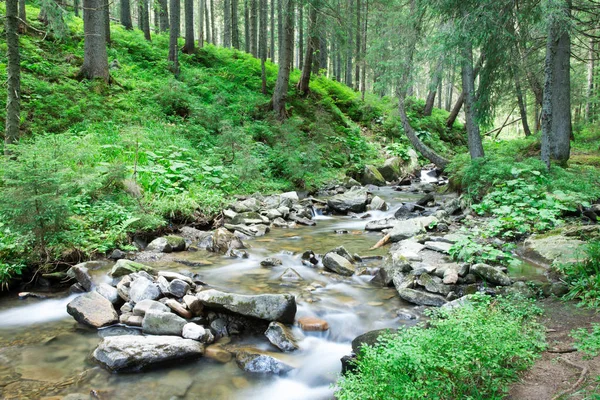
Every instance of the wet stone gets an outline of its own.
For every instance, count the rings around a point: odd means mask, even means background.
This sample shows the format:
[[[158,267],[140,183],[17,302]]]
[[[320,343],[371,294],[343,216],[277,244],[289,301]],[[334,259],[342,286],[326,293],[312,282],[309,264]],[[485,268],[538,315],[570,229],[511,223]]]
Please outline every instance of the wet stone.
[[[316,317],[306,316],[307,317],[302,317],[297,320],[298,324],[302,330],[307,331],[325,331],[329,329],[329,324],[325,321]]]

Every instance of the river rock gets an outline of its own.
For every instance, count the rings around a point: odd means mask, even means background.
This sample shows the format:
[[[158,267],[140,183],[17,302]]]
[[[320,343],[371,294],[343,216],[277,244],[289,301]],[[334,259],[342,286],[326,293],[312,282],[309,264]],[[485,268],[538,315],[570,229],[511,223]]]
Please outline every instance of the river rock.
[[[191,286],[195,286],[193,280],[189,277],[182,274],[170,271],[159,271],[158,274],[159,277],[164,277],[167,281],[171,281],[175,279],[178,279],[183,281],[187,283]]]
[[[260,201],[254,198],[250,198],[243,201],[239,201],[232,204],[231,207],[235,212],[239,213],[250,212],[254,212],[258,211],[261,207]]]
[[[166,299],[165,301],[165,305],[172,311],[176,314],[182,317],[187,319],[191,319],[193,316],[192,314],[184,305],[173,299]]]
[[[132,311],[134,315],[143,317],[147,312],[152,311],[162,312],[166,313],[170,312],[169,307],[162,303],[154,300],[147,299],[141,301],[134,306]]]
[[[457,269],[453,268],[448,268],[444,271],[443,276],[443,283],[446,285],[452,285],[457,283],[459,278],[459,274]]]
[[[236,353],[236,362],[240,369],[246,372],[264,374],[276,374],[278,375],[286,373],[294,369],[293,367],[269,355],[261,353],[257,351],[247,350],[243,350]]]
[[[183,327],[187,322],[186,320],[171,312],[165,312],[152,310],[148,310],[145,315],[142,324],[142,329],[145,334],[160,335],[172,335],[181,336]]]
[[[183,302],[185,303],[187,307],[193,315],[197,316],[201,314],[203,310],[203,306],[196,296],[189,295],[185,295],[183,298]]]
[[[495,267],[486,264],[481,263],[470,266],[470,272],[474,274],[479,276],[485,280],[495,285],[506,286],[510,286],[511,282],[510,278],[503,272],[499,269]]]
[[[548,236],[532,235],[523,242],[523,255],[528,258],[534,261],[548,266],[555,262],[563,264],[577,262],[585,242],[575,238],[562,235],[554,235]]]
[[[269,218],[260,214],[257,212],[245,212],[236,215],[231,221],[232,224],[240,224],[244,225],[259,224],[269,224]]]
[[[283,216],[281,212],[280,212],[276,209],[270,209],[265,211],[264,212],[265,216],[270,220],[272,221],[278,218],[284,217]]]
[[[426,241],[424,244],[427,249],[439,252],[445,254],[449,254],[450,249],[452,246],[452,244],[443,242]]]
[[[190,289],[190,285],[186,282],[180,279],[174,279],[170,282],[169,287],[169,293],[178,298],[182,298]]]
[[[272,257],[268,257],[260,262],[260,265],[263,267],[271,267],[278,266],[282,265],[282,260],[277,258]]]
[[[343,214],[347,214],[349,212],[353,212],[357,213],[365,211],[368,199],[367,192],[365,188],[358,188],[344,192],[346,193],[336,195],[330,198],[327,203],[329,208],[335,212]]]
[[[325,321],[321,319],[314,317],[309,316],[305,316],[298,319],[298,324],[302,330],[307,331],[325,331],[329,329],[329,324]]]
[[[151,267],[135,262],[125,259],[119,259],[115,264],[111,270],[110,275],[115,278],[119,277],[140,271],[144,271],[152,274],[154,271]]]
[[[371,165],[366,165],[360,178],[360,183],[364,185],[386,186],[386,181],[377,168]]]
[[[434,306],[438,307],[441,306],[447,302],[444,297],[436,294],[427,293],[422,291],[408,288],[404,288],[398,289],[397,287],[397,291],[400,297],[404,300],[417,305]]]
[[[359,355],[361,351],[361,347],[365,345],[372,346],[376,345],[380,336],[385,335],[397,333],[397,329],[389,328],[385,328],[383,329],[373,330],[362,334],[352,340],[352,350],[355,354]]]
[[[224,349],[218,344],[214,344],[206,347],[204,356],[211,359],[224,364],[232,360],[232,353]]]
[[[387,211],[388,209],[388,205],[383,199],[378,196],[374,196],[371,201],[369,205],[367,206],[367,210],[382,211]]]
[[[206,344],[213,342],[214,338],[211,332],[203,327],[194,323],[188,323],[183,327],[182,334],[183,338],[188,339],[199,341]]]
[[[118,294],[118,290],[114,287],[108,284],[104,283],[101,283],[96,286],[96,292],[97,292],[108,300],[114,305],[120,302],[120,298]]]
[[[67,272],[67,276],[76,279],[79,284],[87,291],[91,291],[94,285],[88,269],[85,265],[87,263],[82,263],[74,266],[70,268]]]
[[[416,205],[424,207],[430,205],[430,204],[435,202],[435,199],[433,194],[431,193],[429,193],[422,197],[415,203]]]
[[[330,252],[325,255],[322,261],[325,268],[341,275],[348,276],[352,276],[356,271],[354,266],[345,258],[333,252]]]
[[[130,284],[130,289],[129,293],[130,299],[133,303],[148,299],[152,300],[156,300],[161,297],[162,293],[157,284],[148,279],[144,277],[139,277]]]
[[[96,328],[107,326],[118,322],[118,315],[111,302],[97,292],[89,292],[75,298],[67,305],[67,311],[77,322]]]
[[[426,247],[417,241],[413,238],[405,240],[392,244],[390,250],[390,254],[395,257],[399,259],[403,259],[406,261],[415,261],[419,262],[422,261],[422,256],[418,254]]]
[[[535,293],[525,282],[519,281],[504,289],[504,294],[511,295],[515,295],[520,296],[526,298],[535,298]]]
[[[369,221],[365,226],[365,230],[370,231],[381,231],[385,229],[390,229],[400,222],[398,219],[394,218],[384,218],[386,219]]]
[[[294,337],[290,329],[284,325],[278,322],[271,322],[268,328],[265,332],[265,335],[271,343],[282,351],[287,352],[297,350],[298,346]]]
[[[425,288],[429,292],[443,295],[444,296],[448,295],[452,289],[450,287],[445,285],[439,277],[433,276],[427,273],[425,273],[418,276],[417,283]]]
[[[237,238],[233,233],[224,228],[217,228],[212,234],[205,237],[198,245],[201,248],[203,248],[209,251],[224,254],[230,249],[244,249],[245,246],[241,239]]]
[[[425,233],[427,228],[433,224],[437,224],[438,220],[437,218],[431,216],[429,217],[420,217],[400,222],[388,233],[390,237],[390,242],[396,242],[410,238],[422,233]]]
[[[179,361],[200,357],[204,351],[203,345],[196,341],[173,336],[116,336],[104,338],[93,353],[94,359],[109,370],[117,372],[122,371],[138,371],[155,365],[173,361]]]
[[[384,165],[378,168],[379,172],[386,181],[391,182],[401,178],[402,173],[401,169],[404,162],[402,158],[398,157],[393,157],[388,159],[384,163]]]
[[[267,321],[276,321],[284,323],[293,323],[297,308],[295,299],[293,295],[283,294],[239,295],[241,294],[227,293],[212,289],[197,293],[197,297],[205,307],[225,310],[248,317],[258,318]]]

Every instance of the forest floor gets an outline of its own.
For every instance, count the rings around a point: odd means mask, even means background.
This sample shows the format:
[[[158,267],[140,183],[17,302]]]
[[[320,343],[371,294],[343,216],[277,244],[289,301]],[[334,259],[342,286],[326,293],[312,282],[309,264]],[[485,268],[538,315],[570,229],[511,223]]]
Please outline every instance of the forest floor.
[[[574,329],[583,328],[589,328],[591,323],[600,321],[600,315],[593,310],[576,307],[575,302],[568,302],[555,298],[548,298],[537,303],[545,310],[541,321],[547,329],[547,337],[548,349],[529,371],[523,375],[521,381],[512,387],[507,398],[511,400],[537,400],[596,399],[600,398],[600,357],[586,359],[583,353],[578,351],[573,351],[573,338],[569,335]],[[562,353],[552,352],[566,350],[571,352]]]

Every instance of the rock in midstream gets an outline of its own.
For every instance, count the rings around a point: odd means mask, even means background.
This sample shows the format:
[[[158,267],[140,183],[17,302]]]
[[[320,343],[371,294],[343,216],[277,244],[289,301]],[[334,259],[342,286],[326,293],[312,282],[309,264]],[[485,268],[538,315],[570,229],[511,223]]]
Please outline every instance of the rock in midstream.
[[[212,308],[219,310],[224,310],[244,316],[261,319],[269,322],[276,321],[289,324],[293,323],[297,308],[294,296],[289,294],[272,294],[250,295],[243,295],[218,291],[218,290],[211,289],[197,293],[198,299],[202,302],[205,307]]]
[[[239,367],[246,372],[266,374],[283,374],[291,371],[293,367],[267,354],[256,351],[256,352],[251,349],[238,351],[236,355],[236,362]]]
[[[358,188],[346,192],[346,193],[335,195],[328,200],[328,207],[332,210],[339,213],[345,214],[349,212],[354,212],[356,213],[365,211],[368,200],[367,190],[363,188]]]
[[[67,306],[67,312],[78,322],[93,327],[98,328],[114,324],[118,322],[118,315],[111,302],[97,292],[89,292],[75,298]]]
[[[480,263],[481,264],[476,264],[470,267],[470,272],[481,277],[485,280],[493,284],[503,286],[507,286],[511,285],[511,281],[509,277],[503,272],[497,268],[486,264]]]
[[[174,336],[134,336],[133,335],[105,337],[93,353],[93,357],[102,365],[112,371],[118,372],[123,371],[138,371],[154,365],[161,364],[172,361],[179,361],[201,357],[204,351],[203,345],[197,341]]]
[[[297,350],[298,349],[298,345],[290,329],[283,324],[278,322],[270,322],[268,329],[265,331],[265,335],[274,346],[285,352]]]
[[[341,275],[348,276],[352,276],[356,271],[354,266],[345,258],[333,252],[330,252],[325,255],[323,259],[323,264],[325,268]]]

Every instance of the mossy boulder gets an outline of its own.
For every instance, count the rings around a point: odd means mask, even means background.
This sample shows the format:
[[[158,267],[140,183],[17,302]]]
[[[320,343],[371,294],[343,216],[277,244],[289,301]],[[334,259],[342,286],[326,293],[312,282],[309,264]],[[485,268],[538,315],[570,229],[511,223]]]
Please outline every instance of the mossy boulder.
[[[377,168],[371,165],[366,165],[360,180],[361,184],[366,185],[372,184],[378,186],[386,186],[386,181],[382,175]]]
[[[110,275],[115,278],[141,271],[144,271],[152,274],[154,271],[152,268],[143,264],[128,260],[122,259],[117,261],[111,270]]]

